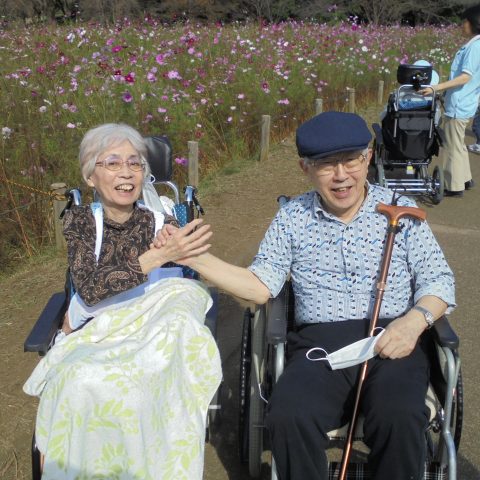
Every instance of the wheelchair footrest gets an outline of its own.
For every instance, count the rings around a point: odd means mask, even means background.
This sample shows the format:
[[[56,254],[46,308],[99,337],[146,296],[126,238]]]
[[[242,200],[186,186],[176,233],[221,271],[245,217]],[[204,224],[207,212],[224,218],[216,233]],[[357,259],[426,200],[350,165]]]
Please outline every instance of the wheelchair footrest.
[[[443,467],[435,462],[430,462],[426,461],[423,480],[447,480],[447,467]],[[367,465],[363,463],[351,463],[348,467],[346,480],[365,480],[370,479],[370,474]],[[341,462],[329,462],[328,480],[338,480],[338,478],[341,466]]]

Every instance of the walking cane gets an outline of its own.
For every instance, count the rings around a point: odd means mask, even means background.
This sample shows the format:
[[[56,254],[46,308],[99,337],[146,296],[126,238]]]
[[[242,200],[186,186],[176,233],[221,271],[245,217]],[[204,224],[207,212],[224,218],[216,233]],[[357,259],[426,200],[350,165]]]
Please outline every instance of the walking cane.
[[[396,206],[395,193],[392,205],[388,205],[380,203],[377,207],[378,212],[385,215],[388,219],[388,226],[384,253],[377,285],[375,301],[372,316],[369,327],[369,336],[373,335],[379,315],[389,269],[391,259],[395,236],[402,228],[397,224],[402,217],[411,217],[423,221],[426,217],[426,212],[416,207],[412,207]],[[352,448],[353,436],[355,429],[357,420],[362,386],[366,375],[368,361],[365,361],[362,366],[358,382],[352,418],[349,427],[345,446],[343,452],[340,473],[338,479],[345,480],[347,469]]]

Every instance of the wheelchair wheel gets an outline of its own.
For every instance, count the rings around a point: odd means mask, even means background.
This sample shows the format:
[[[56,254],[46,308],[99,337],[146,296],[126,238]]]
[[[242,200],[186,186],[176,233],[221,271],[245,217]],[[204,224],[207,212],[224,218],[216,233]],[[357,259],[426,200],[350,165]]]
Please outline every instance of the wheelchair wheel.
[[[443,169],[436,165],[433,172],[432,181],[432,186],[433,190],[432,201],[435,204],[439,204],[444,196],[444,176]]]
[[[461,437],[463,422],[463,382],[461,369],[460,369],[452,402],[452,408],[450,424],[450,429],[455,447],[455,450],[458,452]],[[430,462],[440,462],[442,455],[442,450],[445,446],[441,437],[442,424],[443,420],[443,408],[439,401],[437,406],[438,410],[437,417],[433,422],[426,436],[427,444],[427,457]]]
[[[249,429],[249,473],[252,478],[258,478],[261,473],[263,446],[264,418],[264,408],[265,404],[261,396],[261,387],[264,371],[265,341],[266,311],[266,306],[261,306],[255,314],[252,320],[251,351],[252,357],[250,381],[250,393],[248,423]]]
[[[451,426],[454,439],[455,447],[458,453],[463,425],[463,399],[464,395],[463,388],[463,380],[462,373],[460,367],[457,383],[456,389],[453,401],[452,410],[452,415]]]
[[[42,473],[41,464],[41,456],[40,452],[37,447],[35,433],[34,433],[32,437],[31,450],[32,472],[32,480],[41,480]]]
[[[249,307],[244,312],[241,344],[240,367],[239,392],[239,455],[242,463],[248,463],[249,444],[248,439],[249,421],[248,417],[249,413],[250,397],[249,393],[250,387],[251,363],[251,321],[253,316]]]

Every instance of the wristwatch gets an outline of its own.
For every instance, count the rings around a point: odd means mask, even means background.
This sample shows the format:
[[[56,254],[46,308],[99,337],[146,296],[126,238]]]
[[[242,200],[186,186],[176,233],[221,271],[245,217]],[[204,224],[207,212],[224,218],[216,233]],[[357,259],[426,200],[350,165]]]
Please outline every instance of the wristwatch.
[[[434,324],[435,319],[434,318],[433,314],[427,309],[421,306],[416,305],[411,308],[418,311],[424,315],[425,322],[427,323],[427,329],[430,329]]]

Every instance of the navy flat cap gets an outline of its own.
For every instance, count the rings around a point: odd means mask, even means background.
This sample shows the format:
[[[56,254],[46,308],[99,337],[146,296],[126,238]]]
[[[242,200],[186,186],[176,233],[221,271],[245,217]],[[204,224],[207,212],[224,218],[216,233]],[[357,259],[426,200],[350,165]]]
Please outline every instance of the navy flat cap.
[[[342,152],[363,150],[367,147],[372,137],[365,121],[357,114],[333,111],[329,111],[320,114],[302,124],[296,131],[296,143],[299,156],[314,159],[318,159],[333,155]]]

